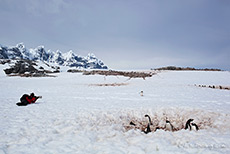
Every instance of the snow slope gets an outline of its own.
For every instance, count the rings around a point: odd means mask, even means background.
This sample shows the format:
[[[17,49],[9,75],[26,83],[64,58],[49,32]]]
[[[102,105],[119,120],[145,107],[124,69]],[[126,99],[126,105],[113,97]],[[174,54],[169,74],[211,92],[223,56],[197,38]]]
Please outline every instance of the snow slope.
[[[60,73],[56,78],[34,78],[6,77],[4,73],[0,70],[0,85],[1,89],[0,96],[0,153],[92,153],[165,153],[230,153],[230,90],[223,90],[197,87],[193,84],[222,85],[230,85],[230,72],[205,72],[197,71],[191,72],[187,71],[163,72],[145,80],[141,79],[130,79],[122,77],[86,76],[76,73]],[[175,127],[179,128],[185,123],[188,118],[193,118],[196,123],[200,125],[200,130],[196,132],[183,129],[175,132],[171,132],[160,130],[146,135],[139,130],[128,130],[124,128],[132,121],[146,121],[145,114],[149,114],[152,118],[154,123],[159,122],[163,127],[166,116]],[[35,104],[20,108],[14,104],[19,101],[21,94],[31,92],[44,97]],[[127,83],[120,86],[95,86],[98,84],[105,84],[107,83]],[[145,92],[143,97],[138,93],[142,90]]]

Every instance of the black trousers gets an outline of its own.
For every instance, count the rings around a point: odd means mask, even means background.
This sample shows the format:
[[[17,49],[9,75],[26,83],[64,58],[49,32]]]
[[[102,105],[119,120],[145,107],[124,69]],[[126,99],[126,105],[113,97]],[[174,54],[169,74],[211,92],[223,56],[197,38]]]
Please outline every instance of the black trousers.
[[[26,97],[28,97],[28,95],[24,94],[26,95],[23,95],[20,99],[21,102],[17,103],[18,106],[25,106],[29,104],[27,100],[26,101]]]
[[[27,101],[23,101],[16,104],[19,106],[24,106],[28,105]]]

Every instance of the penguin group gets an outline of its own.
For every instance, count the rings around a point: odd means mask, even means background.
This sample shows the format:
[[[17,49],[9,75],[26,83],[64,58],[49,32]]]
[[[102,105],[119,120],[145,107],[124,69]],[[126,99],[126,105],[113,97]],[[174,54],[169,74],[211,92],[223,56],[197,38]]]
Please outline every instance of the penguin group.
[[[220,86],[210,85],[196,85],[195,83],[195,86],[206,88],[204,87],[208,88],[217,89],[227,90],[230,90],[230,87],[224,86],[218,85]]]
[[[146,134],[151,133],[149,132],[154,132],[159,129],[161,129],[167,131],[176,131],[176,130],[169,120],[166,119],[165,124],[165,126],[163,127],[159,127],[153,126],[153,124],[149,115],[146,114],[145,117],[148,118],[148,123],[147,125],[143,125],[143,124],[138,125],[131,121],[130,124],[133,127],[139,129]],[[192,121],[195,119],[188,119],[184,127],[185,130],[188,130],[193,131],[191,130],[197,131],[199,130],[198,126]]]
[[[199,129],[197,125],[192,121],[195,119],[190,119],[186,122],[185,129],[194,130],[198,131]]]

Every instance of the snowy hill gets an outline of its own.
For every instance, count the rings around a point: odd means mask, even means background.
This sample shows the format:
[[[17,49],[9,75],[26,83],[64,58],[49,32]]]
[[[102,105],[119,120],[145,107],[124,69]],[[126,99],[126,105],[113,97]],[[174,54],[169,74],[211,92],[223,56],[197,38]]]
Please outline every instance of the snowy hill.
[[[27,49],[23,43],[20,43],[15,46],[10,47],[2,46],[0,44],[0,59],[21,59],[32,60],[32,61],[36,60],[48,63],[57,64],[61,66],[65,66],[74,67],[81,69],[107,69],[108,67],[100,60],[96,58],[94,54],[89,54],[85,57],[79,56],[74,54],[72,50],[66,53],[62,53],[60,50],[54,51],[48,50],[47,52],[44,47],[45,46],[38,46],[37,48],[33,49]]]

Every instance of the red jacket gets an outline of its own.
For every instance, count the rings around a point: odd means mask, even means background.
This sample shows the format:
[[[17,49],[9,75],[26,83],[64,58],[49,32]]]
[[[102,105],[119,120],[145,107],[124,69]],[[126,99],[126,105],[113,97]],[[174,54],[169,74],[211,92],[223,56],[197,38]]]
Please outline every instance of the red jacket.
[[[34,103],[36,103],[34,102],[38,99],[34,96],[35,97],[29,97],[31,96],[27,97],[26,96],[26,100],[27,100],[29,104]]]

